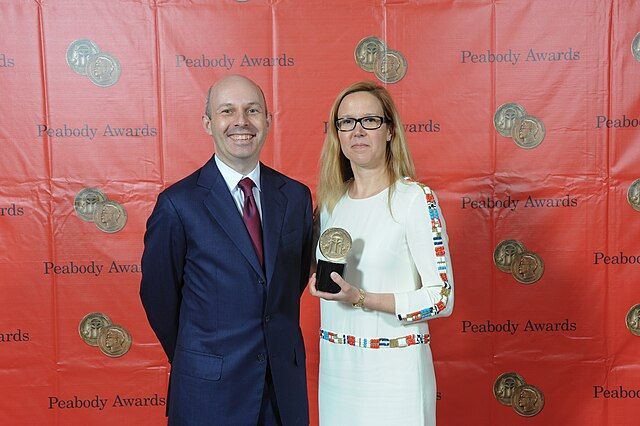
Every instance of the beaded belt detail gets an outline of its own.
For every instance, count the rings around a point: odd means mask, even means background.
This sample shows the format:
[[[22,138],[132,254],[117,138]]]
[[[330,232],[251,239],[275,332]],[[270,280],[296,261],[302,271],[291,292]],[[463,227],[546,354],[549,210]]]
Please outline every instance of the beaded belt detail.
[[[358,347],[375,349],[384,348],[398,348],[421,344],[429,344],[430,340],[430,334],[413,334],[396,338],[362,338],[349,335],[340,335],[336,333],[324,330],[320,330],[320,338],[331,343],[340,344],[345,344]]]

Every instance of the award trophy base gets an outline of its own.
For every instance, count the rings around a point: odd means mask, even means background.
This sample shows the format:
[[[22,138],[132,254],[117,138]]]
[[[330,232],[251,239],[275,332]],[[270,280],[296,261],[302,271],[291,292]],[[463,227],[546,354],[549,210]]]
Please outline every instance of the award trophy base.
[[[336,272],[342,276],[345,267],[345,263],[335,263],[322,260],[318,260],[316,274],[316,288],[320,291],[334,294],[339,293],[341,289],[340,286],[333,281],[330,276],[331,272]]]

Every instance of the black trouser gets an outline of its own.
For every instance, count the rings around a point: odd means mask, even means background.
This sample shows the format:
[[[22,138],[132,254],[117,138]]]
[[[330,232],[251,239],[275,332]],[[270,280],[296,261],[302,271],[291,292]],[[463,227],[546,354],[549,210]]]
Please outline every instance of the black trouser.
[[[260,412],[258,422],[258,426],[281,426],[282,424],[277,404],[275,391],[269,365],[268,364],[266,372],[264,388]]]

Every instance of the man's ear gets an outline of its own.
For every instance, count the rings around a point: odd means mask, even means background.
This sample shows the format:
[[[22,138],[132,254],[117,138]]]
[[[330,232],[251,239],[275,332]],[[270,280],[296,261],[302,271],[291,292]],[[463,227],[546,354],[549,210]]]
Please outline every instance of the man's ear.
[[[202,123],[206,133],[212,136],[211,125],[211,121],[209,117],[205,115],[203,115],[202,118]]]
[[[272,121],[272,117],[271,113],[267,113],[266,118],[267,123],[268,127],[271,127]]]

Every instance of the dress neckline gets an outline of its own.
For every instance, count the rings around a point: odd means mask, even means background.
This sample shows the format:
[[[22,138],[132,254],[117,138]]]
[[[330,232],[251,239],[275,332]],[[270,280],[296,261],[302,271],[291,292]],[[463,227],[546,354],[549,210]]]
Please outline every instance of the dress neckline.
[[[382,194],[386,193],[389,190],[390,186],[387,186],[377,193],[367,197],[363,198],[352,198],[349,194],[349,190],[347,189],[345,193],[345,197],[350,201],[357,201],[355,202],[361,201],[365,201],[373,199],[378,197]]]

